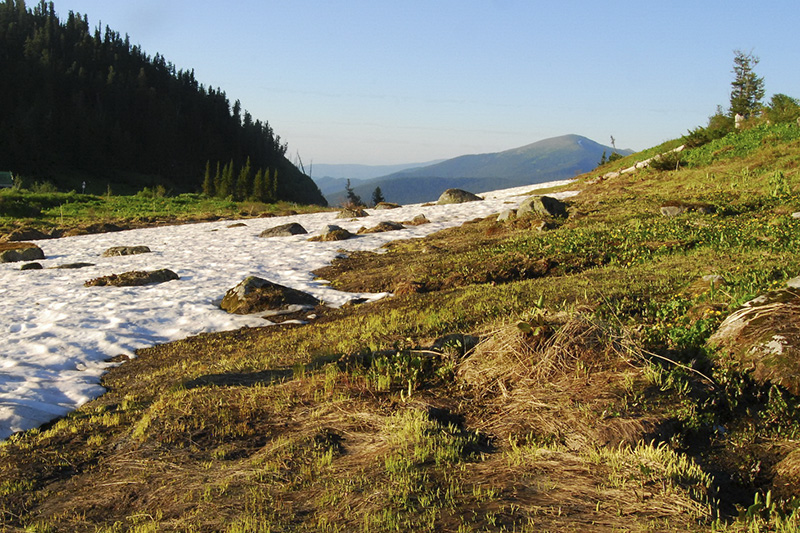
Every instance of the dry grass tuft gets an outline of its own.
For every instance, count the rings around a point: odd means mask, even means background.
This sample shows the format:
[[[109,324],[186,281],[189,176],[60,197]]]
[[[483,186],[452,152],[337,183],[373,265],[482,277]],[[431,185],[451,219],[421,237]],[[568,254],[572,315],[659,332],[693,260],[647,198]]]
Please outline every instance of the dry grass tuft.
[[[579,314],[565,320],[563,316],[553,317],[545,327],[550,333],[531,335],[515,325],[505,327],[485,337],[485,341],[478,345],[471,356],[461,364],[458,373],[459,377],[474,387],[493,392],[505,393],[519,383],[529,381],[540,383],[554,381],[558,378],[574,374],[578,369],[591,372],[608,367],[610,362],[618,359],[618,351],[608,329],[590,316]]]
[[[581,450],[601,445],[613,447],[663,438],[670,426],[666,415],[633,413],[629,417],[621,406],[636,388],[640,392],[648,386],[639,368],[632,360],[636,360],[635,353],[630,351],[630,342],[597,319],[579,312],[569,317],[554,316],[546,320],[547,324],[539,326],[540,331],[552,331],[549,335],[534,336],[517,326],[507,326],[487,336],[459,366],[457,376],[472,390],[473,394],[491,406],[474,424],[478,430],[491,434],[502,441],[535,442],[561,445],[571,450]]]

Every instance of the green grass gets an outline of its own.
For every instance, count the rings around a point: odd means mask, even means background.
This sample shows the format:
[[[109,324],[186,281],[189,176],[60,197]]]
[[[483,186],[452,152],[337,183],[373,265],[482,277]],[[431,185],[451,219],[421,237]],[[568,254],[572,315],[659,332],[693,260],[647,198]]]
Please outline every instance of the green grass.
[[[101,196],[54,192],[32,192],[24,190],[0,190],[0,228],[31,227],[46,229],[59,228],[66,230],[102,223],[126,226],[159,223],[175,223],[226,218],[236,218],[288,214],[294,212],[308,212],[319,208],[301,206],[285,202],[266,204],[255,202],[238,202],[188,193],[175,196],[168,196],[146,189],[134,195],[128,196],[105,195]]]

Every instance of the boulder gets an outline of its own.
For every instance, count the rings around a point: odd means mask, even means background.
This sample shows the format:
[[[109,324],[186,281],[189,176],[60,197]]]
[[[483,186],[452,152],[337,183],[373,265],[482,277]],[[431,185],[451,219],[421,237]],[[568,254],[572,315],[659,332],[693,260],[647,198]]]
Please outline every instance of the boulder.
[[[94,264],[90,263],[78,262],[76,263],[68,263],[56,266],[51,268],[58,269],[77,269],[94,266]]]
[[[513,209],[509,209],[500,213],[497,218],[497,222],[502,222],[515,219],[517,215],[517,211]]]
[[[335,225],[327,225],[321,231],[320,235],[307,239],[312,242],[327,242],[345,240],[355,237],[354,234],[347,230]]]
[[[403,224],[412,226],[416,226],[430,223],[430,220],[423,214],[419,214],[409,221],[404,221]]]
[[[35,261],[46,258],[43,252],[38,246],[31,243],[17,243],[8,242],[4,243],[0,243],[0,263],[27,261]]]
[[[790,287],[785,289],[772,291],[746,303],[739,309],[726,318],[715,333],[709,338],[708,345],[715,349],[718,364],[749,374],[759,384],[771,383],[783,386],[793,394],[800,395],[800,290]]]
[[[7,240],[11,242],[36,240],[49,239],[53,236],[34,228],[21,228],[12,232],[7,236]]]
[[[483,200],[482,198],[470,192],[459,189],[448,189],[442,193],[437,202],[437,205],[456,204]]]
[[[399,204],[387,202],[379,202],[379,203],[375,205],[375,209],[378,210],[396,209],[401,207]]]
[[[712,214],[715,212],[715,208],[711,204],[697,203],[675,202],[670,202],[660,207],[660,212],[663,216],[670,217],[674,217],[689,212],[696,212],[702,214]]]
[[[371,228],[363,228],[357,231],[358,234],[362,234],[377,233],[391,231],[395,231],[405,229],[403,225],[399,223],[390,221],[382,221],[378,225]]]
[[[85,282],[85,287],[100,286],[114,286],[123,287],[138,286],[161,283],[180,279],[178,275],[172,271],[167,269],[162,269],[153,271],[132,271],[119,274],[113,274],[96,278]]]
[[[149,253],[152,251],[146,246],[120,246],[116,247],[113,247],[106,250],[102,253],[102,257],[108,257],[121,256],[141,254],[145,253]]]
[[[301,225],[295,222],[281,225],[264,230],[258,236],[264,238],[290,236],[302,234],[307,234],[307,230]]]
[[[337,214],[336,219],[343,219],[360,218],[364,217],[369,216],[367,212],[362,208],[357,207],[348,207],[343,209]]]
[[[227,291],[219,307],[232,314],[248,314],[272,310],[284,310],[298,305],[311,307],[320,304],[319,300],[310,294],[283,286],[255,276],[250,276],[231,289]]]
[[[36,262],[31,262],[33,263],[27,263],[23,264],[20,268],[20,270],[39,270],[43,269],[43,267],[40,263]]]
[[[531,196],[522,201],[517,211],[517,217],[522,217],[529,214],[533,214],[554,217],[568,217],[566,204],[557,199],[547,196],[536,196]]]

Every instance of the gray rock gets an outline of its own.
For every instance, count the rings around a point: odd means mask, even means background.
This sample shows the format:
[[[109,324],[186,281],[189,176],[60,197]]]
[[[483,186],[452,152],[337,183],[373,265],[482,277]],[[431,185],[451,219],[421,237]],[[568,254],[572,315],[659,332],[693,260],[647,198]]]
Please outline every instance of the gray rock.
[[[43,252],[39,247],[29,243],[22,243],[17,246],[7,243],[2,247],[6,249],[0,251],[0,263],[27,261],[34,261],[46,258]]]
[[[248,314],[272,310],[278,310],[295,309],[291,306],[304,306],[313,307],[320,303],[318,299],[307,293],[286,287],[255,276],[250,276],[233,288],[227,291],[219,307],[232,314]]]
[[[33,263],[29,263],[23,264],[20,268],[20,270],[39,270],[43,269],[43,267],[40,263],[36,262],[31,262]]]
[[[369,216],[367,212],[363,208],[357,207],[348,207],[343,209],[337,214],[336,219],[344,219],[361,218]]]
[[[336,225],[327,225],[321,231],[320,235],[307,239],[312,242],[327,242],[345,240],[355,237],[353,233]]]
[[[517,215],[517,211],[513,209],[509,209],[500,213],[497,218],[497,222],[502,222],[515,219]]]
[[[795,212],[791,214],[791,217],[795,219],[800,219],[800,212]]]
[[[412,220],[403,222],[403,224],[407,225],[416,226],[430,223],[430,221],[424,214],[420,214],[415,216]]]
[[[59,265],[52,268],[56,269],[77,269],[94,266],[95,265],[91,263],[87,263],[80,262],[76,263],[70,263]]]
[[[358,234],[381,233],[379,232],[395,231],[405,229],[403,225],[396,222],[388,221],[382,221],[378,225],[371,228],[363,228],[358,231]]]
[[[387,202],[381,202],[375,205],[375,209],[378,210],[396,209],[401,207],[399,204]]]
[[[151,252],[150,248],[146,246],[119,246],[117,247],[113,247],[108,249],[102,253],[102,257],[108,257],[121,256],[142,254]]]
[[[522,201],[517,211],[517,216],[520,217],[530,214],[534,214],[552,217],[567,217],[568,215],[566,204],[557,199],[551,197],[538,195],[529,197]]]
[[[85,282],[84,285],[88,287],[97,286],[112,286],[123,287],[140,286],[167,282],[180,279],[176,273],[168,269],[161,269],[153,271],[132,271],[119,274],[113,274],[96,278]]]
[[[457,204],[475,201],[482,201],[482,198],[470,192],[459,189],[448,189],[442,193],[437,202],[437,205]]]
[[[797,290],[789,288],[770,292],[745,303],[740,309],[729,315],[714,334],[708,339],[708,345],[716,350],[714,354],[718,365],[747,373],[759,384],[773,383],[782,386],[795,395],[800,394],[800,295]]]
[[[298,223],[288,223],[262,231],[259,237],[265,238],[274,237],[293,236],[291,235],[307,234],[307,230],[303,226]]]
[[[660,212],[663,216],[668,217],[674,217],[685,213],[689,211],[688,207],[683,205],[667,205],[660,208]]]

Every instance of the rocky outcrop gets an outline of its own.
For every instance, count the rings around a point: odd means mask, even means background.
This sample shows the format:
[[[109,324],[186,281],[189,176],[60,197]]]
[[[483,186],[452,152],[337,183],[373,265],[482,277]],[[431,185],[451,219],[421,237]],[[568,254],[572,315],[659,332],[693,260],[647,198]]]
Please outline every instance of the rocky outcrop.
[[[795,395],[800,395],[800,290],[789,285],[786,289],[770,292],[746,303],[739,309],[726,318],[719,328],[708,340],[708,345],[716,350],[715,356],[719,365],[750,374],[757,383],[764,384],[768,382],[782,386]]]
[[[274,310],[284,310],[294,306],[306,306],[313,307],[320,303],[318,299],[307,293],[283,286],[255,276],[250,276],[233,288],[227,291],[219,307],[232,314],[248,314]]]
[[[354,234],[347,230],[335,225],[327,225],[321,231],[320,235],[307,239],[311,242],[326,242],[346,240],[355,237]]]
[[[86,287],[99,286],[114,286],[121,287],[140,286],[167,282],[180,279],[178,275],[169,269],[162,269],[153,271],[132,271],[119,274],[113,274],[96,278],[83,283]]]
[[[375,205],[375,209],[378,210],[396,209],[401,207],[399,204],[387,202],[379,202],[379,203]]]
[[[150,248],[146,246],[120,246],[116,247],[113,247],[106,250],[102,253],[102,257],[109,257],[120,256],[133,255],[147,253],[151,252]]]
[[[406,228],[401,224],[396,222],[388,221],[382,221],[378,225],[371,228],[362,228],[358,230],[357,234],[365,234],[376,233],[401,230]]]
[[[557,199],[547,196],[537,196],[529,197],[522,201],[517,210],[517,217],[522,217],[528,215],[538,215],[550,217],[567,217],[568,215],[566,204]]]
[[[280,225],[263,231],[258,236],[264,238],[290,236],[303,234],[307,234],[307,230],[297,222]]]
[[[470,192],[459,189],[448,189],[442,193],[437,202],[437,205],[457,204],[475,201],[482,201],[482,198]]]
[[[46,258],[43,252],[38,246],[31,243],[18,243],[9,242],[5,243],[0,243],[0,263],[27,261],[35,261]]]

